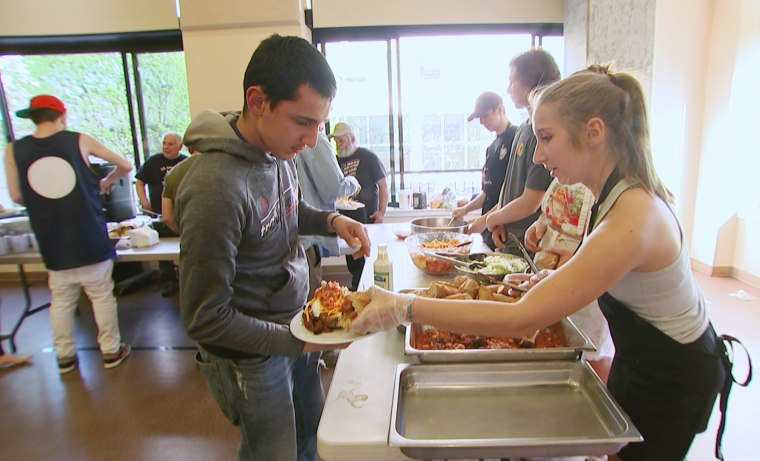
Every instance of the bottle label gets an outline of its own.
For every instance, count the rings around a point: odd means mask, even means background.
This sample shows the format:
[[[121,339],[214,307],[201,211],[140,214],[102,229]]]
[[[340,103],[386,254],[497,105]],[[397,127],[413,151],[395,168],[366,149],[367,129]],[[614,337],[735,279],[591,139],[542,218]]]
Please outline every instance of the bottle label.
[[[375,272],[374,277],[374,283],[378,286],[387,290],[392,290],[390,278],[390,274],[386,272]]]

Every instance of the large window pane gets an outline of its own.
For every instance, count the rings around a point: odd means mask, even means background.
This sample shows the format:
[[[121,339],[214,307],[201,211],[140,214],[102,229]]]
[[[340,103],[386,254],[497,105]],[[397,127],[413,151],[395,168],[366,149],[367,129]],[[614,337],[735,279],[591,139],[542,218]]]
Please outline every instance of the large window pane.
[[[154,53],[138,54],[138,60],[145,108],[147,132],[150,149],[148,155],[161,152],[162,148],[162,135],[168,131],[178,132],[181,137],[190,121],[189,103],[184,53],[180,52],[164,53]]]
[[[531,48],[532,34],[503,34],[498,35],[417,36],[398,38],[398,56],[396,56],[396,39],[384,41],[325,42],[325,53],[338,81],[338,92],[330,117],[331,122],[348,121],[356,125],[358,143],[377,152],[388,169],[391,165],[390,156],[394,154],[392,174],[392,196],[402,187],[427,193],[430,198],[448,188],[456,198],[468,198],[480,191],[482,166],[485,159],[485,150],[495,136],[480,125],[479,120],[467,121],[478,95],[485,91],[495,91],[503,97],[508,118],[516,125],[527,119],[527,111],[515,108],[507,92],[510,58]],[[543,37],[543,45],[556,59],[562,69],[564,39],[560,37]],[[393,146],[389,144],[389,123],[394,127]],[[400,124],[403,130],[403,146],[397,128]],[[388,98],[389,85],[392,91],[390,105]],[[391,52],[390,63],[388,56],[389,44]],[[392,68],[389,78],[388,65]]]
[[[506,92],[509,72],[508,63],[512,56],[530,48],[531,38],[529,34],[514,35],[495,35],[408,37],[400,39],[401,96],[404,120],[404,141],[405,167],[408,172],[404,177],[405,188],[432,193],[440,192],[447,187],[455,191],[456,196],[467,196],[480,188],[480,170],[485,159],[485,150],[495,136],[481,126],[477,119],[467,123],[467,116],[472,112],[477,95],[485,91],[494,91],[503,96],[508,118],[514,123],[521,123],[528,114],[515,108]],[[452,170],[451,174],[440,173],[433,178],[423,172],[431,170]],[[475,170],[463,175],[461,170]],[[436,190],[429,190],[433,184]]]
[[[389,140],[387,45],[385,41],[370,41],[366,42],[336,42],[325,44],[325,55],[336,77],[338,88],[337,94],[332,106],[330,121],[333,127],[336,122],[345,121],[351,123],[356,130],[356,138],[359,145],[376,153],[388,171],[390,171]]]
[[[14,133],[16,139],[32,133],[35,128],[30,120],[15,118],[14,112],[28,106],[31,97],[38,94],[52,94],[60,98],[67,105],[67,123],[69,129],[90,134],[118,153],[133,159],[134,153],[128,113],[121,55],[117,53],[25,56],[0,56],[0,65]]]

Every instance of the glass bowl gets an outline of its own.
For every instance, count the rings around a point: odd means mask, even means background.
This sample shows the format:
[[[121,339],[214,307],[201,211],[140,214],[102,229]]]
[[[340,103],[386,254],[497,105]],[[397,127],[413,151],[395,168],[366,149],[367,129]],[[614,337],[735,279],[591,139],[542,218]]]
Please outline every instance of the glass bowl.
[[[439,276],[452,274],[456,269],[454,263],[438,259],[434,257],[424,254],[423,250],[431,251],[442,255],[449,256],[465,255],[469,253],[473,240],[472,236],[463,233],[451,232],[428,232],[426,233],[414,234],[406,238],[405,242],[411,258],[414,265],[426,274]]]

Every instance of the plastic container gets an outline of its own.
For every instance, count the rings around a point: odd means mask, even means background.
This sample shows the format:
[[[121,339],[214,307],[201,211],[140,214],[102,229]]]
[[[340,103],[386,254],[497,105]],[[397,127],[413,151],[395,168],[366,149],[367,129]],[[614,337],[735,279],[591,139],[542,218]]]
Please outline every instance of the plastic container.
[[[393,291],[393,269],[392,264],[388,257],[387,248],[387,244],[378,244],[378,256],[374,264],[374,281],[375,285],[390,291]]]

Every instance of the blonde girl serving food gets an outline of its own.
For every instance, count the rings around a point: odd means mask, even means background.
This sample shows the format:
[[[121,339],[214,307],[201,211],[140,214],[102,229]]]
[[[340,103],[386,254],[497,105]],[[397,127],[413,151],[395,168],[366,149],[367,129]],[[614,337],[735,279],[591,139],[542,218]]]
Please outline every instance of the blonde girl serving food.
[[[529,281],[530,291],[509,307],[490,301],[452,301],[423,298],[370,289],[372,301],[351,325],[357,331],[388,329],[400,323],[413,321],[468,334],[520,337],[562,319],[597,299],[610,327],[616,350],[607,384],[610,391],[642,434],[645,441],[628,445],[617,454],[623,460],[681,460],[686,456],[695,434],[705,429],[718,393],[722,394],[720,409],[724,412],[731,383],[730,365],[721,336],[717,336],[709,320],[705,300],[691,273],[689,256],[677,217],[670,205],[672,197],[654,171],[643,91],[637,80],[628,74],[610,72],[607,67],[593,66],[549,86],[532,96],[533,127],[538,143],[532,160],[543,165],[562,184],[584,183],[596,198],[587,233],[576,254],[555,271],[543,271]]]

